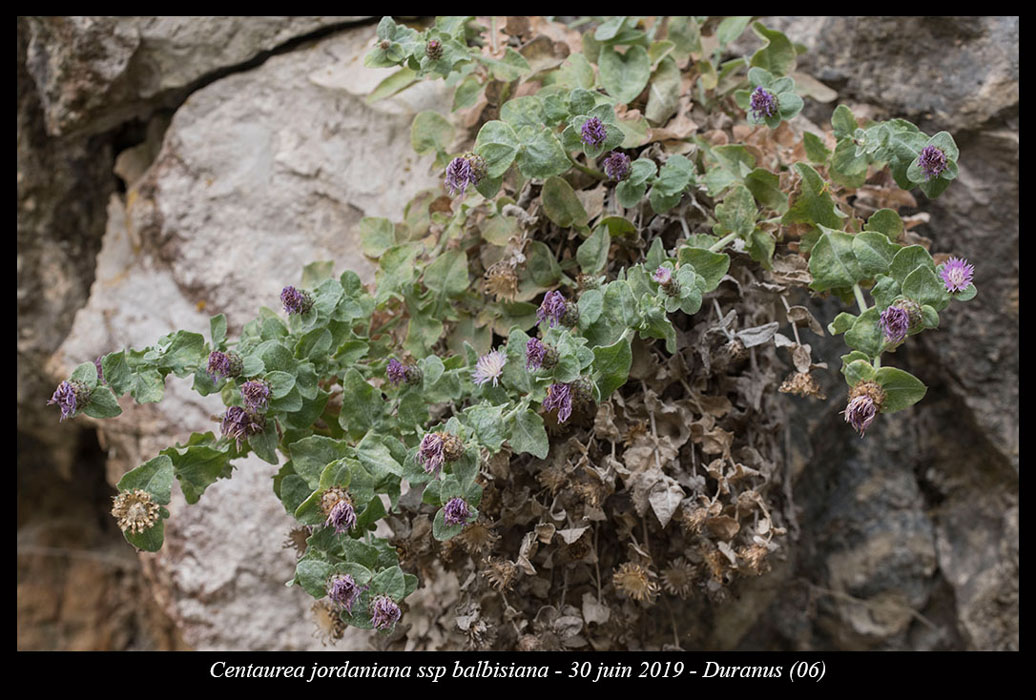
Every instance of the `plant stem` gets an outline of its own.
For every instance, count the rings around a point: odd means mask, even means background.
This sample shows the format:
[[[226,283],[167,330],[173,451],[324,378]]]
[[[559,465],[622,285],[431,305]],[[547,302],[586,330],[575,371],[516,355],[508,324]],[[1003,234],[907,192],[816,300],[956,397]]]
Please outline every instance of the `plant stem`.
[[[853,288],[854,294],[861,314],[867,311],[869,307],[868,306],[864,298],[862,290],[858,283],[854,283]]]
[[[607,176],[600,171],[580,164],[570,154],[566,154],[571,162],[578,170],[599,180],[606,180]]]
[[[739,236],[737,232],[733,232],[725,236],[715,244],[709,248],[709,252],[718,252],[724,248],[727,244]]]

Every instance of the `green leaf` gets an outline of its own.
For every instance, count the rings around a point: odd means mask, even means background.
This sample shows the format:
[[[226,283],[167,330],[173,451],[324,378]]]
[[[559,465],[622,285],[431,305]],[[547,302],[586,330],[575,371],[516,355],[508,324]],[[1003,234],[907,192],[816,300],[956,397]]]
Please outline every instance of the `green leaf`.
[[[803,142],[807,158],[813,163],[821,165],[825,164],[831,152],[826,146],[821,138],[815,134],[807,131],[803,133]]]
[[[219,314],[210,318],[210,336],[213,348],[222,348],[226,338],[227,328],[226,318],[224,314]]]
[[[856,320],[856,316],[853,315],[846,312],[840,312],[828,326],[828,331],[833,335],[837,335],[846,332],[852,327]]]
[[[376,259],[382,256],[384,252],[397,243],[395,229],[395,225],[388,219],[377,217],[365,217],[360,220],[357,230],[361,241],[362,252],[368,257]]]
[[[801,178],[800,189],[788,211],[782,218],[781,224],[805,223],[815,226],[825,226],[831,228],[841,228],[842,220],[847,216],[837,208],[823,179],[811,166],[803,162],[797,162],[793,167]]]
[[[314,549],[314,554],[307,553],[304,557],[297,562],[295,579],[306,592],[317,599],[323,598],[326,594],[327,581],[335,571],[332,564],[321,558]]]
[[[666,57],[659,64],[651,79],[648,102],[645,109],[645,117],[655,124],[663,124],[677,112],[681,89],[681,75],[675,60],[671,57]]]
[[[344,401],[339,416],[339,425],[354,439],[359,439],[374,425],[381,416],[385,408],[385,404],[381,392],[369,384],[355,368],[350,368],[345,374],[342,381],[344,396],[349,398]]]
[[[903,294],[922,305],[930,305],[937,311],[944,309],[949,303],[951,296],[947,291],[944,285],[933,270],[925,266],[919,266],[906,277],[902,284],[902,290]]]
[[[703,248],[688,246],[681,246],[678,251],[678,259],[681,264],[690,264],[700,278],[700,289],[703,294],[710,292],[716,288],[729,269],[730,263],[730,257],[723,253],[713,252]]]
[[[620,206],[629,209],[634,208],[642,200],[647,189],[646,183],[634,184],[627,180],[620,181],[616,188],[616,193]]]
[[[851,110],[846,105],[838,105],[835,109],[832,115],[831,121],[834,131],[835,139],[840,140],[853,136],[858,127],[856,119]]]
[[[176,477],[179,481],[186,501],[190,504],[196,503],[205,490],[229,469],[230,454],[206,445],[192,445],[185,448],[182,453],[174,446],[160,452],[169,457],[173,462]]]
[[[544,183],[541,195],[544,212],[551,221],[562,228],[569,228],[573,226],[585,226],[588,221],[588,215],[571,186],[565,179],[556,176],[550,178]]]
[[[746,175],[744,179],[744,184],[759,203],[763,206],[774,210],[779,214],[787,211],[788,196],[780,189],[779,176],[762,168],[756,168]]]
[[[847,382],[851,386],[855,386],[862,381],[873,381],[875,377],[876,371],[870,362],[865,359],[856,359],[844,365],[843,374]]]
[[[871,277],[888,272],[893,259],[898,251],[898,247],[890,242],[885,234],[872,231],[866,231],[852,237],[852,249],[863,275]]]
[[[549,450],[549,440],[545,430],[542,418],[539,414],[531,411],[518,411],[512,420],[509,428],[508,441],[515,453],[528,453],[540,459],[545,459]]]
[[[584,330],[584,335],[591,345],[610,345],[616,342],[628,328],[635,327],[639,324],[640,316],[637,302],[627,281],[617,280],[606,285],[604,292],[603,314],[590,327]]]
[[[542,288],[547,288],[555,284],[560,277],[561,273],[559,265],[552,252],[542,241],[533,241],[526,245],[527,269],[532,280],[536,285]]]
[[[492,405],[483,403],[467,408],[463,414],[468,424],[472,429],[479,443],[493,452],[497,452],[506,437],[502,420],[504,405]]]
[[[772,261],[775,250],[776,242],[772,234],[757,227],[753,231],[748,240],[747,249],[752,259],[758,262],[766,269],[772,269]]]
[[[606,267],[611,242],[608,227],[598,226],[592,235],[587,238],[577,249],[577,261],[585,274],[597,274]]]
[[[895,242],[904,231],[904,225],[902,220],[898,213],[891,209],[881,209],[873,213],[863,228],[868,231],[876,231],[884,234],[890,242]]]
[[[367,433],[356,447],[356,457],[363,466],[379,484],[393,476],[400,478],[403,474],[403,469],[401,464],[394,456],[383,439],[379,439],[371,433]]]
[[[347,455],[348,449],[343,442],[328,437],[315,435],[291,443],[288,447],[295,473],[304,480],[311,491],[318,489],[321,475],[327,465]]]
[[[510,125],[502,121],[489,121],[480,129],[475,142],[475,151],[485,159],[487,168],[487,175],[490,179],[502,177],[517,155],[521,146],[519,139]]]
[[[454,93],[453,102],[451,107],[451,111],[455,111],[473,106],[477,101],[479,96],[484,88],[483,84],[473,76],[469,76],[462,81],[457,87]]]
[[[752,18],[749,16],[731,16],[723,19],[715,30],[715,36],[721,48],[739,37],[748,25]]]
[[[456,296],[463,293],[468,287],[469,282],[467,257],[463,250],[456,249],[446,251],[426,267],[423,282],[431,290],[446,296]]]
[[[926,267],[934,272],[935,268],[934,261],[928,251],[919,245],[912,245],[901,248],[894,257],[891,266],[891,275],[898,283],[903,284],[908,275],[920,267]]]
[[[446,118],[436,112],[430,111],[422,111],[415,116],[411,128],[411,142],[414,149],[419,155],[445,153],[454,137],[454,127]]]
[[[167,509],[161,508],[162,514],[158,522],[150,528],[140,533],[132,533],[128,531],[123,532],[124,538],[133,546],[139,550],[150,552],[156,552],[161,549],[164,539],[164,521],[168,513]]]
[[[519,170],[525,177],[541,179],[550,177],[567,171],[571,165],[570,161],[557,137],[549,127],[544,126],[529,139],[525,140],[518,161]]]
[[[877,307],[871,307],[865,312],[858,316],[852,327],[844,334],[845,342],[851,348],[861,351],[869,357],[876,357],[880,352],[884,342],[883,334],[879,325],[879,311]]]
[[[768,29],[758,21],[752,24],[753,31],[766,43],[751,58],[750,65],[763,68],[775,75],[780,76],[789,74],[794,70],[796,62],[796,52],[790,40],[780,31]]]
[[[716,216],[726,232],[734,232],[743,238],[747,236],[754,230],[757,214],[757,210],[753,196],[749,189],[743,185],[736,185],[728,193],[722,202],[716,206]]]
[[[370,104],[392,96],[405,89],[417,81],[417,77],[416,72],[407,67],[404,67],[383,79],[367,97],[366,102]]]
[[[615,16],[606,20],[595,30],[594,37],[597,41],[604,42],[608,41],[614,38],[623,27],[627,18],[626,16]]]
[[[268,340],[259,345],[256,349],[267,371],[278,371],[293,372],[297,365],[293,352],[280,342],[276,340]]]
[[[465,524],[451,525],[446,525],[444,517],[445,508],[440,508],[434,516],[432,527],[432,534],[435,539],[441,541],[446,541],[458,535],[463,531]]]
[[[494,78],[499,81],[508,82],[515,80],[532,70],[525,58],[513,48],[507,47],[503,59],[495,59],[480,53],[473,56],[479,61],[489,67]]]
[[[259,458],[271,464],[277,465],[279,461],[276,451],[278,443],[278,437],[277,432],[271,421],[263,432],[248,436],[248,444]]]
[[[900,285],[893,278],[883,275],[877,275],[874,286],[871,288],[870,293],[878,308],[883,310],[893,303],[900,294]]]
[[[650,61],[647,51],[641,46],[630,46],[625,53],[621,54],[610,45],[601,48],[601,53],[598,61],[601,84],[608,93],[621,103],[628,103],[634,100],[645,88],[650,78]]]
[[[537,96],[524,96],[509,100],[500,107],[500,118],[512,126],[516,130],[524,126],[529,126],[539,130],[545,125],[544,102]]]
[[[601,401],[606,400],[614,390],[626,383],[632,363],[632,352],[629,338],[624,336],[611,345],[593,348],[594,360],[594,369],[601,375],[597,383],[601,395]]]
[[[122,411],[113,392],[106,386],[97,386],[91,391],[87,405],[83,408],[83,412],[88,416],[95,418],[101,419],[114,417],[120,415]]]
[[[968,301],[974,298],[977,294],[977,287],[973,284],[971,284],[960,292],[952,294],[951,298],[958,301]]]
[[[854,350],[849,353],[841,356],[842,366],[841,372],[846,376],[848,368],[851,363],[857,360],[863,360],[869,362],[869,358],[862,352],[858,350]],[[846,381],[850,386],[854,386],[854,383],[849,381],[848,377],[846,377]]]
[[[920,401],[924,396],[927,390],[926,386],[918,379],[909,373],[893,367],[883,367],[876,371],[875,380],[884,389],[886,396],[881,408],[880,413],[892,413],[906,408]]]
[[[121,492],[132,491],[140,488],[150,494],[158,504],[166,505],[170,502],[171,494],[171,487],[174,476],[173,461],[167,456],[162,454],[137,467],[124,475],[115,487]]]
[[[813,278],[810,288],[818,292],[830,289],[850,287],[863,277],[859,264],[853,251],[853,236],[839,231],[822,228],[823,232],[812,249],[809,264],[809,270]]]

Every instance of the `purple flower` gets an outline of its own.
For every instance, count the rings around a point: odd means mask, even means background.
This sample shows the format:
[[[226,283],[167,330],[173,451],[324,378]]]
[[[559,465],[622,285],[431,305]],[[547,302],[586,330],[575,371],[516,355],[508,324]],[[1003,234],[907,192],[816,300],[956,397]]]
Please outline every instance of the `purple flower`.
[[[243,440],[250,436],[263,432],[265,428],[265,419],[260,415],[253,414],[238,406],[233,406],[228,408],[221,421],[221,431],[224,436],[235,438],[239,450]]]
[[[292,286],[288,286],[283,289],[280,297],[284,308],[290,315],[299,314],[306,314],[312,307],[313,301],[310,295],[304,291],[298,290]]]
[[[937,177],[948,167],[948,162],[945,153],[940,149],[932,145],[928,145],[923,148],[919,155],[918,165],[924,174],[927,180]]]
[[[531,338],[528,342],[526,348],[526,361],[527,369],[534,370],[541,368],[550,369],[556,365],[559,359],[557,350],[551,346],[543,343],[539,340],[535,338]]]
[[[595,146],[599,145],[605,141],[607,134],[606,128],[599,118],[592,117],[585,121],[582,127],[581,134],[582,142],[589,146]]]
[[[630,158],[624,154],[618,151],[612,151],[609,155],[603,162],[603,167],[605,172],[608,177],[614,180],[622,180],[626,178],[630,170]]]
[[[553,291],[546,294],[537,312],[538,321],[542,323],[550,318],[550,327],[560,324],[568,305],[563,294],[558,291]]]
[[[477,361],[475,369],[472,374],[472,379],[474,383],[481,386],[491,380],[494,386],[497,386],[499,378],[506,363],[506,355],[504,351],[498,349],[480,357]]]
[[[351,614],[351,608],[360,594],[362,589],[356,583],[352,576],[348,574],[337,574],[330,579],[327,588],[327,593],[330,599],[337,605],[345,609]]]
[[[427,433],[420,443],[418,455],[418,460],[423,466],[425,473],[438,474],[445,460],[444,451],[444,440],[440,433]]]
[[[66,380],[61,382],[46,405],[58,404],[61,410],[60,422],[75,415],[78,409],[84,406],[88,403],[91,391],[83,382]]]
[[[394,385],[398,385],[406,381],[406,367],[396,359],[394,358],[389,360],[386,372],[389,379]]]
[[[974,266],[968,263],[966,259],[951,257],[940,270],[940,274],[948,292],[954,293],[963,291],[972,284],[974,270]]]
[[[874,400],[868,394],[862,394],[852,398],[843,413],[846,422],[850,424],[862,437],[878,412],[878,408]]]
[[[670,283],[672,276],[672,270],[663,266],[659,266],[653,275],[653,279],[661,285],[666,285]]]
[[[341,498],[333,507],[325,522],[325,526],[333,526],[337,535],[352,529],[356,524],[356,515],[353,507],[347,498]]]
[[[778,108],[778,102],[777,97],[760,86],[755,89],[751,95],[750,102],[750,109],[754,118],[758,121],[762,121],[766,118],[774,116],[777,112]]]
[[[447,525],[452,526],[466,524],[470,516],[470,511],[468,505],[462,498],[456,497],[448,501],[444,507],[444,521]]]
[[[96,368],[98,383],[106,384],[103,373],[102,362],[102,356],[98,356],[94,362]]]
[[[547,411],[557,409],[558,423],[565,423],[571,415],[572,411],[572,406],[571,385],[554,383],[550,385],[547,390],[547,395],[542,404],[542,408]]]
[[[391,629],[401,616],[401,611],[397,604],[387,595],[379,595],[371,601],[369,609],[371,616],[371,622],[374,628],[381,630],[386,630]]]
[[[898,306],[891,306],[881,313],[879,324],[884,334],[886,342],[894,345],[899,343],[906,337],[911,325],[910,313],[905,309]]]
[[[268,400],[271,393],[271,389],[269,384],[262,380],[251,380],[244,383],[240,389],[243,400],[248,410],[254,413],[259,412],[264,412],[268,406]]]
[[[486,174],[486,166],[485,161],[480,155],[469,153],[453,159],[446,168],[445,181],[446,186],[451,196],[464,195],[468,186],[476,186]]]

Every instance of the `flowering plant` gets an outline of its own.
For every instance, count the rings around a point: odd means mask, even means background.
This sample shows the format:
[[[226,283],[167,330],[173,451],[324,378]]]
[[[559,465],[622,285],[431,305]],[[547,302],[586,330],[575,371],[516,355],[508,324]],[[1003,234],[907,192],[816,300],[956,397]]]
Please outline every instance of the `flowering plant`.
[[[398,68],[371,95],[384,98],[422,78],[441,78],[454,87],[455,122],[429,111],[414,118],[411,143],[443,173],[442,191],[420,193],[399,223],[367,216],[359,224],[364,254],[379,264],[373,285],[348,270],[335,277],[332,262],[314,262],[280,294],[283,314],[265,307],[231,339],[223,314],[212,317],[208,336],[180,330],[141,350],[125,349],[79,366],[51,397],[63,414],[110,418],[122,412],[115,397],[128,394],[139,403],[159,401],[168,375],[191,378],[200,395],[219,394],[226,407],[218,429],[195,434],[123,476],[113,512],[131,545],[150,552],[161,548],[173,478],[190,504],[248,453],[278,467],[272,489],[303,532],[293,581],[349,625],[392,633],[418,583],[449,566],[481,574],[463,587],[469,611],[498,595],[512,624],[466,612],[462,628],[473,647],[608,647],[664,592],[683,598],[696,589],[717,600],[731,580],[765,572],[767,556],[780,550],[788,519],[772,475],[782,455],[772,437],[783,411],[772,395],[782,347],[795,365],[778,391],[819,398],[811,347],[800,340],[799,326],[824,333],[805,306],[790,306],[785,296],[804,288],[857,303],[859,314],[839,313],[827,327],[849,345],[841,370],[850,387],[844,419],[863,436],[880,414],[903,410],[926,393],[920,379],[880,362],[913,335],[935,327],[950,301],[974,298],[973,266],[955,257],[940,265],[893,207],[860,207],[849,198],[867,182],[913,189],[936,198],[957,175],[958,150],[947,132],[928,137],[903,119],[861,124],[846,106],[834,110],[829,131],[790,124],[805,106],[792,77],[796,52],[784,34],[751,24],[764,45],[751,55],[718,60],[748,25],[748,18],[611,18],[585,33],[535,18],[510,18],[503,29],[466,17],[445,17],[420,30],[384,18],[366,65]],[[527,594],[520,603],[505,596],[516,586]]]

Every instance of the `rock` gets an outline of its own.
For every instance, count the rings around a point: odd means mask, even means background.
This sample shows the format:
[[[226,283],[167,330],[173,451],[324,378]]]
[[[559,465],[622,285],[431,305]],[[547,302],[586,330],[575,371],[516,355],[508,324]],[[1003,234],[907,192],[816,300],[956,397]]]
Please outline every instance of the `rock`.
[[[178,328],[208,334],[208,316],[226,312],[232,335],[264,305],[280,310],[279,293],[286,284],[297,284],[303,265],[316,260],[334,259],[336,275],[348,267],[372,280],[372,267],[362,257],[352,229],[364,214],[398,218],[407,202],[421,189],[441,186],[438,174],[427,172],[431,159],[418,159],[410,146],[409,123],[418,108],[450,109],[442,83],[417,86],[396,98],[369,107],[362,97],[386,72],[361,70],[362,58],[374,34],[373,26],[333,36],[269,59],[259,68],[226,77],[192,94],[172,119],[156,160],[143,175],[135,176],[124,203],[118,194],[109,201],[108,224],[89,301],[53,362],[58,376],[82,360],[126,346],[141,347]],[[293,522],[271,491],[271,478],[278,468],[249,457],[238,464],[233,478],[211,485],[198,504],[188,508],[176,486],[162,552],[142,557],[158,598],[192,647],[207,649],[319,649],[311,613],[312,597],[283,583],[293,577],[295,554],[281,547]],[[162,449],[197,432],[218,429],[217,415],[224,410],[218,396],[201,397],[191,392],[189,380],[168,379],[163,402],[137,407],[125,396],[122,417],[98,424],[108,446],[110,483]],[[365,647],[368,634],[350,631],[339,647]]]
[[[123,17],[83,16],[75,17],[26,17],[29,37],[27,65],[41,95],[47,130],[52,135],[101,132],[128,120],[147,116],[156,106],[172,106],[201,80],[212,74],[242,64],[299,37],[366,19],[359,16],[305,17]]]

